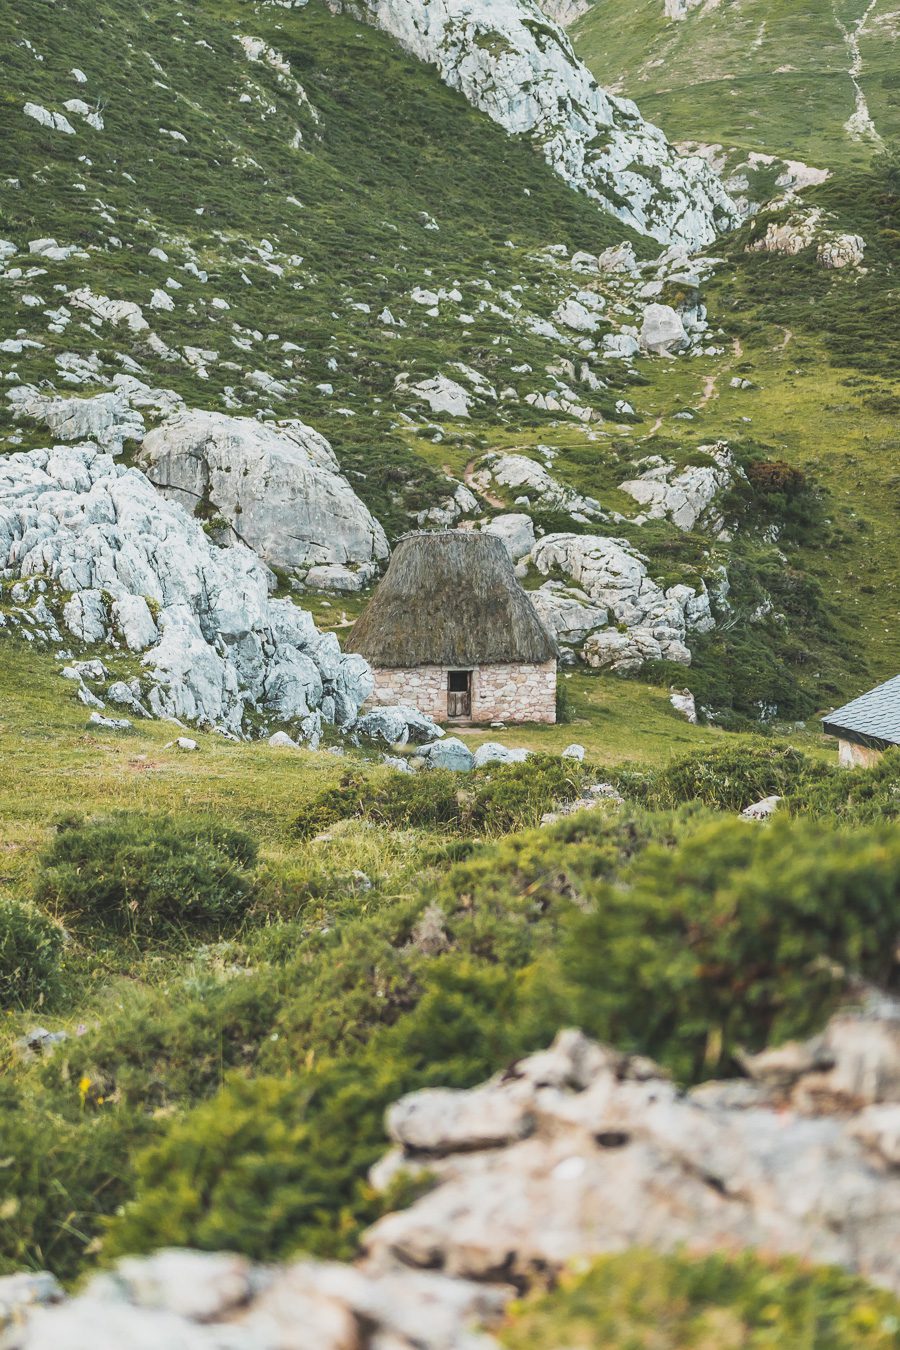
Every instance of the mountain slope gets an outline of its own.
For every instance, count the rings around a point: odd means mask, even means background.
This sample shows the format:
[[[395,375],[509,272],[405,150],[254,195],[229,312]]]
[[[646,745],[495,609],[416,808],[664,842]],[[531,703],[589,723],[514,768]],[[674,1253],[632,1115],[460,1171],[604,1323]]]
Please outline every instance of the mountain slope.
[[[571,33],[576,49],[602,84],[638,100],[645,114],[660,122],[673,140],[720,144],[729,149],[766,153],[823,167],[864,162],[878,145],[895,139],[900,129],[900,87],[897,77],[900,24],[893,0],[809,0],[800,7],[789,0],[709,0],[594,0],[587,11],[576,18]]]

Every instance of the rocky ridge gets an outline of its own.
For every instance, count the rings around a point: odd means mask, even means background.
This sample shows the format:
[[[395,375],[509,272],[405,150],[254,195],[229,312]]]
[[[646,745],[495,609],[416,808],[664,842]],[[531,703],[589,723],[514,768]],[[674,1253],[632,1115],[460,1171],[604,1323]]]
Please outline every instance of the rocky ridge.
[[[319,634],[310,615],[290,601],[269,598],[270,572],[243,543],[218,549],[184,508],[165,499],[139,470],[119,465],[91,443],[14,454],[0,459],[0,576],[13,606],[1,625],[58,645],[69,639],[91,646],[99,644],[140,655],[144,674],[109,690],[109,697],[130,707],[147,707],[156,715],[195,720],[235,735],[245,732],[251,715],[289,723],[316,745],[324,722],[350,723],[372,687],[368,666],[358,657],[342,654],[336,636]],[[104,703],[92,693],[81,700],[101,709]]]
[[[366,0],[366,8],[376,22],[421,59],[436,65],[444,80],[513,134],[528,134],[540,145],[549,164],[572,185],[588,193],[620,220],[665,243],[679,241],[695,249],[710,243],[717,233],[736,224],[739,214],[720,181],[701,158],[679,158],[659,129],[644,121],[635,103],[605,92],[574,53],[566,32],[531,0],[435,0],[427,6],[410,5],[404,0]]]

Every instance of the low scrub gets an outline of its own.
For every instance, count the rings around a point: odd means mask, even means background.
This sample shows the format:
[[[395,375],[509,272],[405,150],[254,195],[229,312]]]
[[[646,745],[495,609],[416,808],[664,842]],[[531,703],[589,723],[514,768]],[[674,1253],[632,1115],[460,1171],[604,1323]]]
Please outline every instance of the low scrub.
[[[600,1259],[589,1268],[564,1276],[555,1290],[513,1306],[498,1337],[509,1350],[529,1350],[536,1346],[565,1346],[569,1350],[584,1350],[601,1345],[607,1350],[748,1350],[888,1350],[895,1348],[900,1315],[900,1303],[895,1297],[837,1269],[812,1267],[791,1259],[768,1261],[750,1253],[739,1257],[713,1255],[698,1259],[684,1255],[662,1256],[650,1252],[633,1251]]]
[[[256,843],[242,832],[214,824],[194,825],[169,818],[124,814],[93,820],[64,822],[40,859],[35,898],[74,925],[98,924],[118,932],[159,935],[198,927],[214,929],[237,922],[246,912],[254,896],[253,871],[257,856]]]
[[[35,907],[12,898],[0,895],[0,1009],[35,1007],[40,1005],[54,992],[62,953],[63,937],[61,930]]]
[[[769,795],[804,794],[812,783],[827,782],[837,771],[791,747],[734,745],[681,757],[657,769],[625,769],[613,776],[619,788],[628,798],[652,809],[671,809],[687,802],[697,801],[708,807],[728,811],[739,811]]]
[[[353,770],[344,775],[339,785],[325,790],[306,805],[294,823],[301,838],[310,838],[339,821],[359,817],[384,826],[452,831],[459,834],[496,835],[533,826],[557,803],[576,800],[592,775],[589,766],[550,755],[536,755],[521,764],[487,766],[464,775],[440,768],[413,775],[396,772],[384,777],[367,777]]]

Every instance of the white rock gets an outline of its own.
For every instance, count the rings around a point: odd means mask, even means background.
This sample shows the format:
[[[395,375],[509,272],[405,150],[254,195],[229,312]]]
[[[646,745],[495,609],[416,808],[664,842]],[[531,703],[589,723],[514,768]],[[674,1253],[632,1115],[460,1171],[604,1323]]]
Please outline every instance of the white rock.
[[[201,502],[209,504],[234,530],[235,534],[269,564],[289,568],[322,563],[353,564],[383,560],[389,552],[385,533],[342,475],[329,442],[300,420],[272,424],[215,413],[184,410],[145,437],[139,459],[150,479],[166,496],[193,511]]]
[[[641,346],[647,354],[669,356],[688,346],[688,337],[680,315],[671,307],[663,304],[650,304],[644,311],[640,337]]]
[[[481,493],[490,492],[495,485],[518,494],[525,488],[532,499],[547,508],[580,513],[584,516],[601,515],[601,505],[595,499],[583,496],[555,480],[542,465],[526,456],[514,454],[489,454],[482,458],[468,481]]]
[[[433,413],[443,413],[453,417],[468,418],[470,414],[471,399],[469,393],[461,384],[443,375],[439,375],[411,384],[406,376],[400,374],[395,381],[395,389],[399,394],[411,394],[414,398],[426,402]]]
[[[131,728],[133,724],[130,720],[122,718],[112,718],[106,717],[94,710],[89,717],[89,724],[100,727],[104,729],[117,730],[126,730]]]
[[[569,758],[580,762],[584,760],[585,756],[585,747],[577,743],[572,743],[565,748],[561,753],[561,758]]]
[[[673,691],[670,695],[670,703],[675,710],[684,716],[689,723],[696,724],[697,720],[697,714],[694,694],[689,691]]]
[[[530,135],[541,148],[549,164],[570,184],[588,193],[621,220],[664,241],[678,239],[693,248],[712,241],[717,230],[738,223],[738,210],[708,164],[698,157],[678,157],[659,129],[644,122],[634,102],[607,94],[576,56],[564,31],[546,17],[534,0],[432,0],[428,5],[410,4],[405,0],[365,0],[373,19],[423,61],[434,63],[445,82],[514,135]]]
[[[483,532],[491,534],[501,539],[514,562],[530,553],[535,543],[534,525],[531,517],[523,513],[504,513],[495,517],[482,527]]]
[[[741,814],[744,818],[752,820],[766,820],[776,813],[783,799],[780,795],[770,795],[744,808]]]
[[[674,586],[665,591],[648,575],[646,559],[625,540],[596,535],[551,534],[538,541],[530,557],[537,570],[547,575],[558,569],[571,576],[590,601],[609,610],[609,621],[618,626],[592,633],[584,643],[583,658],[594,667],[635,671],[645,660],[664,659],[689,665],[691,656],[684,637],[688,631],[708,631],[714,624],[705,587],[699,593],[687,586]]]
[[[405,745],[409,742],[421,744],[438,741],[445,733],[433,719],[411,705],[383,705],[373,709],[360,718],[353,729],[353,737],[357,740],[361,737],[391,745]]]
[[[38,122],[42,126],[70,135],[75,135],[75,129],[63,114],[51,112],[41,106],[27,101],[23,108],[24,114]]]
[[[608,621],[608,612],[606,606],[594,604],[586,593],[576,586],[566,586],[560,581],[547,581],[538,589],[527,592],[546,628],[558,642],[569,644],[580,644],[595,629],[605,626]]]
[[[453,737],[446,738],[423,745],[420,752],[426,760],[428,767],[466,772],[474,768],[474,755],[461,739]]]
[[[865,241],[861,235],[843,233],[827,236],[820,242],[817,252],[817,261],[823,268],[836,270],[851,267],[860,267],[863,261],[865,250]]]
[[[676,473],[674,465],[655,456],[640,463],[648,465],[640,476],[620,484],[620,489],[634,498],[643,508],[643,515],[651,519],[667,518],[684,531],[692,530],[702,519],[707,518],[711,530],[718,531],[724,523],[720,513],[710,513],[717,497],[731,486],[739,473],[727,445],[720,443],[698,447],[712,459],[711,465],[689,465]]]
[[[273,748],[284,749],[299,749],[298,743],[283,731],[278,731],[268,738],[268,745]]]
[[[531,756],[531,751],[523,747],[508,747],[500,743],[487,741],[477,747],[474,753],[473,762],[473,768],[481,768],[488,764],[495,763],[519,763],[524,762]]]
[[[312,566],[303,578],[306,588],[346,594],[357,593],[372,583],[378,569],[372,564],[362,564],[352,567],[336,563],[326,563]]]
[[[358,708],[373,691],[373,678],[365,661],[355,655],[342,656],[335,636],[319,634],[310,615],[287,600],[269,600],[267,568],[243,545],[215,548],[199,525],[176,504],[164,500],[140,471],[122,467],[90,445],[0,456],[0,572],[9,577],[42,577],[58,592],[69,593],[62,615],[68,630],[82,642],[107,641],[117,621],[125,638],[136,642],[141,623],[154,643],[143,655],[150,709],[157,715],[199,721],[240,733],[248,707],[288,722],[307,717],[323,699],[332,699],[332,716],[342,725],[355,719]]]
[[[97,395],[91,398],[68,398],[41,393],[35,386],[20,385],[7,394],[16,417],[28,417],[46,425],[54,437],[64,441],[90,441],[112,454],[121,454],[125,440],[141,440],[146,431],[142,415],[132,408],[127,391],[123,389]]]
[[[82,287],[70,293],[67,297],[68,302],[78,308],[82,308],[104,321],[108,321],[115,325],[124,324],[134,333],[144,332],[150,328],[142,313],[140,306],[133,302],[113,300],[103,295],[96,295],[87,287]]]

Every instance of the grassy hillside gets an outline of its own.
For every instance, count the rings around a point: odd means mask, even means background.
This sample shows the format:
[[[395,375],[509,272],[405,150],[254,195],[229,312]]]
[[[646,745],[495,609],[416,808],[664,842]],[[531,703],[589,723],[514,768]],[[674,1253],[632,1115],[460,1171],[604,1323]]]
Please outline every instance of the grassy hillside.
[[[407,512],[434,503],[436,474],[409,447],[392,415],[394,381],[401,371],[428,378],[454,361],[466,361],[498,388],[521,383],[511,367],[530,364],[538,373],[555,354],[551,343],[477,305],[484,298],[506,310],[510,286],[525,310],[547,316],[556,302],[556,281],[534,253],[551,242],[597,252],[628,232],[560,182],[528,143],[510,138],[382,34],[315,3],[299,10],[212,0],[184,15],[172,0],[132,7],[117,0],[27,0],[0,13],[0,44],[7,55],[0,104],[0,234],[21,246],[46,235],[89,252],[17,282],[0,318],[0,340],[22,333],[44,344],[0,365],[26,382],[59,377],[54,358],[67,351],[96,352],[104,377],[121,371],[123,354],[139,361],[148,382],[172,387],[196,405],[304,417],[330,438],[360,493],[389,529],[407,525]],[[122,326],[93,329],[78,312],[64,334],[50,332],[43,310],[61,303],[54,291],[81,287],[143,305],[168,357]],[[27,100],[55,111],[73,97],[102,109],[104,131],[71,114],[75,136],[44,128],[21,111]],[[461,303],[447,302],[437,320],[409,298],[415,287],[459,289]],[[259,37],[276,56],[248,60],[239,38]],[[171,276],[172,311],[145,308]],[[262,390],[256,371],[283,383],[280,393]],[[377,318],[386,306],[403,326],[388,327]],[[547,415],[526,409],[527,420],[547,423]],[[70,73],[74,66],[88,77],[82,85]]]
[[[788,0],[726,0],[722,3],[697,5],[682,22],[665,19],[663,0],[596,0],[571,32],[577,50],[599,79],[638,101],[646,116],[664,127],[671,139],[709,142],[801,160],[821,168],[865,162],[874,148],[872,138],[855,139],[844,127],[856,109],[856,93],[850,71],[853,58],[846,38],[864,18],[859,35],[862,64],[858,79],[879,136],[888,143],[900,133],[900,85],[897,81],[899,22],[891,0],[842,0],[838,4],[813,0],[800,6]]]

